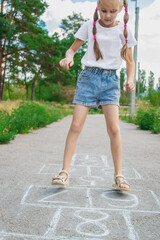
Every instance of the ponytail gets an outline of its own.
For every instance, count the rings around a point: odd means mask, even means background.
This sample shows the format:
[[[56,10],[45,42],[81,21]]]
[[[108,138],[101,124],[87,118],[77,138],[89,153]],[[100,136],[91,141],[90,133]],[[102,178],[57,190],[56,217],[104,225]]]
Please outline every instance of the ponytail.
[[[128,54],[127,55],[128,49],[128,37],[127,24],[129,19],[128,8],[128,2],[127,0],[123,0],[123,4],[125,8],[124,23],[124,31],[125,43],[121,51],[121,55],[122,59],[123,59],[128,63],[130,63],[130,60]]]
[[[96,57],[96,61],[97,61],[101,58],[102,60],[103,58],[102,54],[99,48],[99,45],[97,41],[96,35],[97,31],[96,26],[96,22],[98,19],[98,15],[97,10],[98,12],[98,7],[97,7],[94,14],[93,30],[93,32],[92,30],[94,37],[94,52]]]

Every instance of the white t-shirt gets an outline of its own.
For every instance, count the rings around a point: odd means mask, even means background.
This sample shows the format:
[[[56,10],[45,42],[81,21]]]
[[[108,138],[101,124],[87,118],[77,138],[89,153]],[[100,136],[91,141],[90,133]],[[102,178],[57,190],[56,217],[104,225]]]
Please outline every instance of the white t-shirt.
[[[100,58],[97,62],[96,59],[93,47],[94,43],[94,37],[92,32],[93,30],[93,21],[88,21],[83,24],[75,34],[74,37],[84,41],[88,40],[88,47],[86,52],[81,60],[81,63],[86,66],[93,67],[97,67],[105,69],[119,69],[121,65],[122,61],[122,59],[120,53],[123,46],[125,42],[125,38],[123,33],[124,31],[124,26],[125,25],[120,22],[116,26],[109,28],[104,27],[100,25],[98,21],[96,23],[97,33],[96,35],[99,46],[100,49],[103,56],[103,59]],[[137,44],[137,43],[131,32],[129,28],[127,26],[128,34],[128,48],[132,47]]]

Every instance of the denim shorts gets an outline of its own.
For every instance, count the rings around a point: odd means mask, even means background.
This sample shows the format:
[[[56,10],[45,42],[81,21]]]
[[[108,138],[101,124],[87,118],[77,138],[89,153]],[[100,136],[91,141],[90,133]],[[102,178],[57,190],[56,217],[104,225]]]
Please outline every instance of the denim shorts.
[[[96,67],[85,67],[81,72],[77,80],[76,89],[74,98],[72,102],[74,104],[79,104],[87,106],[97,106],[98,109],[102,109],[101,105],[110,104],[114,104],[119,106],[120,90],[120,82],[115,70],[109,70]]]

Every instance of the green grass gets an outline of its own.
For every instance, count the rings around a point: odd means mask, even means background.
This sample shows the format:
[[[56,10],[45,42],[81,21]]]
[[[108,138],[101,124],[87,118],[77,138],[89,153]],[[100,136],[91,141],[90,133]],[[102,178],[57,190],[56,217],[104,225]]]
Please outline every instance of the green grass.
[[[158,107],[152,107],[148,108],[139,107],[136,112],[136,115],[132,117],[130,116],[124,115],[126,116],[120,116],[120,119],[130,123],[133,123],[139,126],[140,129],[145,130],[149,130],[154,133],[160,133],[160,108]]]
[[[28,133],[35,129],[43,127],[51,123],[59,120],[68,115],[73,114],[73,107],[71,106],[63,107],[65,106],[58,106],[54,104],[47,102],[49,103],[43,102],[39,103],[31,102],[21,102],[18,108],[13,109],[13,111],[9,114],[6,110],[0,111],[0,142],[1,144],[11,142],[9,141],[15,138],[16,134],[23,133]]]

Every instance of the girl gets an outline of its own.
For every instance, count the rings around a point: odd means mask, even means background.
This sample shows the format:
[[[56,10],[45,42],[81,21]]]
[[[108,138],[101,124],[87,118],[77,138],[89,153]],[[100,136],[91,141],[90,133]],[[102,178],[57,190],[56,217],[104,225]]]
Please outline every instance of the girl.
[[[105,117],[108,132],[111,144],[111,149],[114,166],[114,182],[113,187],[119,190],[130,190],[130,185],[125,179],[122,173],[122,149],[119,125],[119,107],[120,85],[116,70],[120,68],[121,63],[123,58],[126,62],[127,76],[127,80],[125,84],[126,89],[130,92],[134,91],[135,87],[133,82],[134,74],[134,64],[132,52],[132,47],[136,45],[136,41],[127,27],[128,17],[128,5],[127,0],[121,1],[123,0],[98,0],[96,9],[94,15],[94,21],[86,21],[75,34],[76,39],[66,53],[66,57],[59,62],[60,66],[68,70],[74,63],[73,59],[75,54],[85,41],[88,40],[88,47],[87,51],[80,62],[85,65],[85,67],[80,74],[77,81],[76,90],[73,102],[75,105],[72,122],[66,140],[63,163],[63,167],[58,176],[55,176],[52,180],[52,184],[69,184],[69,169],[72,158],[76,148],[78,137],[83,127],[86,117],[91,106],[97,105],[99,109],[102,109]],[[115,20],[118,14],[122,10],[123,6],[125,7],[124,24]],[[100,18],[98,18],[98,13],[99,11]]]

